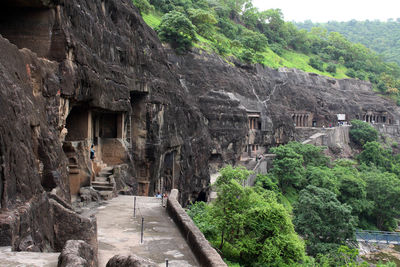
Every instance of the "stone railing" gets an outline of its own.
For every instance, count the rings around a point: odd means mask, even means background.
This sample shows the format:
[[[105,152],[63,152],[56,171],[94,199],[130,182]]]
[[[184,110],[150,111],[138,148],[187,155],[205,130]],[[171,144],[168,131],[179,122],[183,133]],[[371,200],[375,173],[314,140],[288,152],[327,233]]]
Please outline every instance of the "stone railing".
[[[173,189],[168,199],[167,206],[167,211],[169,215],[174,221],[177,226],[180,230],[197,259],[201,267],[227,267],[219,254],[211,246],[204,236],[184,210],[179,203],[177,199],[178,199],[179,190]]]

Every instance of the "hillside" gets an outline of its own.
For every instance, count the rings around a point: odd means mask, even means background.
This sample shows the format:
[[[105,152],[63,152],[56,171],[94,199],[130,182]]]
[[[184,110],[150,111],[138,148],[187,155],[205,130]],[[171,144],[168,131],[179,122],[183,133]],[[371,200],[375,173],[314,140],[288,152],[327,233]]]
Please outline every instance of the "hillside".
[[[367,20],[365,21],[358,21],[354,20],[343,22],[332,21],[325,23],[314,23],[310,21],[306,21],[301,23],[294,24],[301,29],[309,31],[314,27],[322,27],[328,30],[328,32],[339,32],[351,41],[356,43],[360,43],[382,55],[383,59],[388,62],[395,62],[400,64],[400,17],[396,20],[389,20],[385,22],[376,20],[372,21]]]
[[[324,194],[351,219],[351,226],[356,226],[347,204],[352,200],[364,200],[360,209],[360,227],[393,230],[400,211],[400,158],[395,155],[389,156],[388,147],[397,152],[400,141],[400,108],[391,100],[372,90],[378,84],[358,79],[336,79],[325,75],[328,65],[332,76],[338,77],[340,69],[379,75],[381,83],[396,79],[397,67],[388,65],[364,48],[339,39],[319,39],[318,35],[296,30],[292,24],[284,22],[279,10],[260,12],[252,8],[250,2],[236,0],[224,1],[193,0],[137,2],[150,28],[130,0],[87,1],[83,0],[47,0],[15,1],[1,1],[0,46],[0,244],[14,251],[61,252],[69,240],[84,240],[96,258],[97,251],[110,248],[103,240],[104,235],[127,247],[134,254],[141,253],[124,244],[130,243],[111,231],[102,231],[100,220],[88,215],[95,213],[89,204],[107,201],[118,193],[148,196],[177,189],[181,206],[206,199],[210,191],[211,175],[227,164],[237,165],[244,159],[256,163],[262,154],[271,152],[278,156],[281,148],[281,172],[276,168],[270,184],[266,178],[262,191],[255,192],[234,181],[220,184],[227,190],[219,195],[240,205],[215,210],[218,216],[243,208],[228,218],[209,225],[223,230],[214,240],[224,257],[244,266],[318,266],[311,261],[323,262],[326,254],[320,259],[305,258],[306,244],[296,235],[311,236],[294,228],[295,201],[301,200],[301,191],[307,189],[309,180],[313,186],[335,192]],[[383,148],[376,142],[356,165],[347,161],[341,163],[343,178],[356,191],[346,192],[337,184],[331,184],[331,165],[310,165],[305,160],[321,156],[309,147],[296,152],[284,145],[294,140],[297,130],[311,130],[301,134],[308,137],[316,130],[324,133],[356,119],[382,126],[380,131],[390,133]],[[345,150],[336,142],[342,135],[329,139],[320,133],[321,139],[337,158]],[[146,244],[156,244],[162,239],[153,239],[154,231],[169,232],[146,220]],[[278,67],[286,64],[300,66],[300,62],[311,72]],[[149,251],[163,263],[165,259],[156,245]],[[116,226],[133,226],[132,221],[121,224],[111,215],[106,218]],[[329,239],[325,248],[335,248],[347,240],[347,234],[331,246]],[[275,200],[275,177],[284,194]],[[336,51],[346,56],[339,60],[334,59]],[[389,182],[375,186],[376,178]],[[144,217],[138,206],[137,220]],[[336,234],[343,228],[337,227],[329,232]],[[362,69],[368,60],[371,69]],[[179,253],[172,252],[169,256],[181,257]],[[316,68],[320,68],[321,75],[313,73]],[[132,210],[132,197],[127,207]],[[340,51],[338,44],[347,44]],[[325,55],[318,52],[326,47]],[[372,204],[388,204],[383,207]],[[253,227],[261,223],[263,228]],[[138,235],[124,231],[134,237]]]
[[[360,44],[352,43],[341,34],[334,32],[329,33],[320,28],[311,31],[299,30],[294,24],[284,21],[284,14],[278,9],[272,9],[261,11],[252,5],[251,0],[186,1],[170,0],[166,2],[157,0],[133,0],[134,4],[139,8],[144,19],[148,25],[155,29],[162,41],[171,45],[177,52],[182,54],[186,52],[192,47],[198,47],[210,53],[217,53],[233,64],[236,59],[246,63],[258,63],[276,69],[283,67],[292,68],[336,78],[355,78],[371,82],[375,91],[383,93],[394,100],[399,99],[400,77],[400,67],[396,64],[387,63],[382,60],[381,56]]]

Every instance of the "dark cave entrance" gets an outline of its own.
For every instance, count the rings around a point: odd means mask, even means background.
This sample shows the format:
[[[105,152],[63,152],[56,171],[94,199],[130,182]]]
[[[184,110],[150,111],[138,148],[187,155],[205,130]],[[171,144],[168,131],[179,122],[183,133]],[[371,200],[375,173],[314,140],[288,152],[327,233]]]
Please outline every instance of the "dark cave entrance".
[[[36,53],[38,56],[60,61],[66,56],[65,49],[65,38],[60,26],[56,18],[56,13],[54,9],[44,6],[41,1],[37,0],[28,1],[30,0],[6,0],[0,2],[0,34],[20,49],[26,48]]]
[[[66,126],[65,126],[68,131],[68,132],[65,139],[67,141],[83,141],[88,138],[89,138],[90,134],[90,130],[89,126],[90,120],[91,115],[87,109],[80,107],[73,107],[68,116],[66,120]]]

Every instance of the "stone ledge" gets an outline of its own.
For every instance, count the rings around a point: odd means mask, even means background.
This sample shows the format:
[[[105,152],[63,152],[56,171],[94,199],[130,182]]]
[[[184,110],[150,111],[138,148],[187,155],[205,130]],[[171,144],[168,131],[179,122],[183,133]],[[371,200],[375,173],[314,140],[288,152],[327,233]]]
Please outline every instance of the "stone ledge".
[[[167,211],[169,215],[174,221],[181,232],[186,239],[187,242],[192,251],[195,255],[200,265],[204,267],[227,267],[221,257],[216,251],[210,244],[185,211],[181,206],[177,200],[179,193],[177,189],[173,189],[168,199],[167,206]]]

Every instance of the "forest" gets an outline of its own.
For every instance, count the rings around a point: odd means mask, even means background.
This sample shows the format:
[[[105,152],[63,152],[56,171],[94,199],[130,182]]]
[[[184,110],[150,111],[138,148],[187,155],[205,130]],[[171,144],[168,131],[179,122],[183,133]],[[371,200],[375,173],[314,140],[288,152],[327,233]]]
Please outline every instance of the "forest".
[[[295,25],[301,29],[305,29],[308,31],[315,27],[324,28],[329,32],[339,32],[352,42],[356,43],[360,43],[380,54],[386,62],[395,62],[400,65],[400,17],[395,20],[393,18],[386,21],[373,20],[359,21],[354,20],[343,22],[330,21],[326,23],[314,23],[309,20],[301,23],[295,23]]]
[[[216,201],[209,204],[198,202],[192,205],[188,212],[196,224],[213,246],[218,249],[230,266],[369,266],[369,263],[359,258],[355,241],[355,229],[392,230],[397,228],[398,223],[397,219],[400,214],[400,155],[393,152],[399,145],[388,140],[384,141],[373,127],[365,122],[353,120],[350,135],[354,148],[360,149],[354,160],[328,158],[322,151],[326,148],[294,142],[270,149],[270,152],[276,154],[273,164],[273,168],[268,175],[258,175],[255,187],[244,187],[243,182],[251,172],[241,167],[228,166],[220,170],[220,176],[214,185],[218,194]],[[392,261],[377,266],[397,266]]]
[[[330,32],[322,27],[314,27],[309,31],[299,28],[292,23],[284,21],[284,14],[278,9],[270,9],[261,11],[254,7],[251,0],[133,0],[148,25],[154,28],[163,42],[167,43],[179,53],[183,54],[195,47],[211,53],[216,53],[234,64],[239,60],[245,63],[256,63],[273,68],[287,67],[337,78],[354,78],[371,82],[374,90],[400,104],[400,66],[396,63],[386,62],[381,55],[359,43],[353,43],[343,35],[337,32]]]

